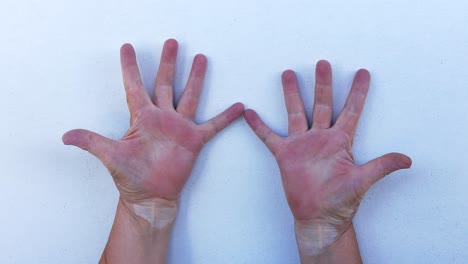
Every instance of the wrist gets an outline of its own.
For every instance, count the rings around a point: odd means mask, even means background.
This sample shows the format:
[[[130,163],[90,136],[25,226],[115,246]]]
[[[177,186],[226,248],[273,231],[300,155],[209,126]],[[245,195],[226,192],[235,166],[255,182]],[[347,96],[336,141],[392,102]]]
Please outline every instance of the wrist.
[[[337,227],[331,224],[325,222],[309,221],[301,221],[295,220],[295,234],[298,247],[301,255],[316,256],[323,254],[335,243],[336,243],[351,225],[351,223],[343,228]]]
[[[101,263],[166,263],[167,254],[172,227],[177,214],[178,201],[170,201],[162,199],[147,199],[136,202],[130,202],[120,197],[114,222],[108,242],[101,258]]]
[[[295,230],[301,261],[302,264],[321,263],[339,263],[362,264],[362,260],[360,256],[358,244],[352,222],[344,228],[333,228],[332,225],[322,224],[318,224],[310,225],[312,223],[296,221],[295,224]]]
[[[174,201],[158,198],[152,198],[139,201],[132,201],[130,202],[121,197],[120,196],[119,201],[120,205],[121,203],[122,208],[135,222],[144,224],[155,230],[167,229],[168,228],[170,229],[175,221],[177,215],[178,207],[178,200],[172,200]]]

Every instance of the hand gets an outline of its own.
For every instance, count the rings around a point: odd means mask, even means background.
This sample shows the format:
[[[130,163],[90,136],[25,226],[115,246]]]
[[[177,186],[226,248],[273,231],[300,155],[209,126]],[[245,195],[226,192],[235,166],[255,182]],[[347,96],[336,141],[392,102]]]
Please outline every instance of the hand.
[[[63,137],[64,144],[76,146],[88,151],[100,159],[110,172],[119,191],[123,202],[127,205],[169,205],[173,207],[179,196],[182,189],[190,174],[199,153],[205,143],[243,113],[243,105],[238,102],[214,118],[203,124],[198,125],[193,121],[202,88],[207,62],[205,55],[195,56],[191,72],[186,87],[176,108],[173,102],[173,83],[178,47],[178,43],[171,38],[164,45],[154,90],[152,101],[144,88],[137,64],[133,47],[127,43],[121,47],[121,63],[128,106],[130,111],[130,128],[120,141],[112,140],[92,132],[80,129],[67,132]]]
[[[331,127],[332,115],[332,77],[330,64],[324,60],[317,63],[316,72],[315,100],[313,110],[313,123],[310,129],[299,92],[295,73],[290,70],[283,72],[282,79],[289,126],[288,137],[284,138],[277,135],[268,128],[253,110],[245,110],[245,119],[253,130],[266,145],[275,157],[277,161],[281,172],[283,185],[289,206],[295,219],[296,234],[299,246],[304,246],[308,254],[319,254],[339,239],[352,224],[352,219],[356,212],[363,196],[372,184],[391,172],[411,166],[411,159],[402,154],[394,153],[388,154],[360,166],[355,164],[352,151],[353,140],[360,115],[363,108],[370,81],[369,73],[365,70],[359,70],[356,75],[349,95],[345,105],[335,124]]]

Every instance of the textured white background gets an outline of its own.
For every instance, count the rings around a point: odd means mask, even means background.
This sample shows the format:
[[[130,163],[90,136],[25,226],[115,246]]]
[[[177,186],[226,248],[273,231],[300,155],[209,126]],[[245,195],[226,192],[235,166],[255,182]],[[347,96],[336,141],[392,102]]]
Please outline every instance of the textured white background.
[[[314,66],[318,59],[330,59],[334,72],[335,117],[343,105],[355,70],[363,66],[370,70],[373,78],[365,110],[359,126],[354,149],[358,164],[390,151],[400,151],[413,157],[413,169],[396,173],[375,184],[366,196],[354,221],[362,254],[365,263],[465,263],[468,259],[468,176],[465,170],[468,150],[466,103],[468,99],[468,3],[464,1],[407,0],[311,1],[301,0],[221,1],[121,1],[2,0],[0,4],[0,51],[1,105],[0,160],[1,166],[0,263],[97,263],[111,228],[118,194],[108,173],[96,158],[81,150],[61,145],[61,135],[71,128],[87,128],[116,139],[126,131],[129,119],[121,79],[118,53],[122,42],[134,43],[146,85],[150,91],[164,40],[172,36],[181,42],[175,94],[180,95],[195,53],[205,53],[209,60],[209,69],[197,121],[207,120],[234,102],[241,101],[258,112],[276,131],[284,135],[288,131],[279,74],[288,67],[297,70],[306,106],[310,113],[313,98]],[[241,118],[209,143],[202,152],[182,196],[181,206],[170,247],[170,263],[297,263],[298,257],[293,232],[292,218],[284,198],[279,173],[273,158]]]

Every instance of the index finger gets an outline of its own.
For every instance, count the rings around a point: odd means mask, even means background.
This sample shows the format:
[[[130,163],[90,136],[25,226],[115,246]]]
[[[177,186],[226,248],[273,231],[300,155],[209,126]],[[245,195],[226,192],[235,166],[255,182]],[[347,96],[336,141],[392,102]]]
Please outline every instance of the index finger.
[[[134,48],[129,44],[124,44],[121,48],[120,52],[121,62],[121,66],[123,78],[124,85],[126,93],[127,101],[131,114],[141,108],[151,103],[149,96],[144,87],[141,77],[139,69],[137,64],[135,52]]]

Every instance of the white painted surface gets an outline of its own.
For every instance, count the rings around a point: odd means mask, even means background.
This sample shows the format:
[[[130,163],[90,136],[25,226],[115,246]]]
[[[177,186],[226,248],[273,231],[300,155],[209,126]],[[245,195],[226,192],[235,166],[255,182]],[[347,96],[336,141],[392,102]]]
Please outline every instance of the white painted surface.
[[[355,220],[362,255],[365,263],[465,263],[468,259],[468,176],[466,172],[468,142],[467,137],[468,63],[468,3],[464,1],[403,1],[335,1],[265,1],[213,1],[116,1],[2,0],[0,4],[0,74],[2,81],[0,151],[1,166],[0,263],[96,263],[107,240],[117,200],[117,192],[105,168],[88,153],[61,144],[61,134],[72,128],[87,128],[116,139],[125,132],[129,119],[120,74],[118,52],[121,43],[130,42],[135,45],[146,84],[150,90],[163,41],[171,36],[178,39],[181,47],[176,84],[179,96],[188,74],[192,57],[199,52],[206,54],[210,63],[206,84],[197,119],[203,122],[237,100],[258,111],[277,132],[286,133],[286,118],[279,78],[282,69],[293,68],[298,72],[307,109],[311,110],[314,63],[321,58],[331,60],[334,71],[335,114],[339,111],[345,99],[355,70],[364,66],[372,72],[373,81],[355,143],[355,155],[359,163],[390,151],[400,151],[411,156],[414,164],[411,170],[394,174],[375,185],[366,196]],[[191,177],[183,193],[182,204],[170,247],[170,263],[294,263],[298,261],[291,216],[283,195],[278,169],[272,157],[243,121],[239,120],[209,143],[201,154]]]

